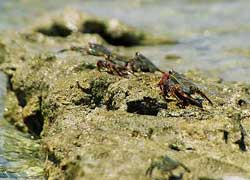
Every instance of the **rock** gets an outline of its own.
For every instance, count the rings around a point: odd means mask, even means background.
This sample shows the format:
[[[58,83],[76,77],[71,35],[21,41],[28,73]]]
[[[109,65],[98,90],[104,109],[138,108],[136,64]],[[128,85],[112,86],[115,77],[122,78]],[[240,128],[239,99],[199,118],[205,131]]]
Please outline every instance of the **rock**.
[[[28,130],[26,126],[24,125],[22,115],[22,107],[18,105],[18,101],[14,93],[15,92],[9,91],[6,98],[5,105],[4,118],[10,122],[12,124],[18,129],[24,132],[27,132]]]
[[[0,68],[9,75],[10,88],[6,108],[5,118],[14,123],[20,123],[20,126],[41,137],[43,150],[47,157],[45,164],[45,171],[47,179],[145,179],[145,172],[150,164],[150,160],[167,154],[185,164],[191,170],[191,174],[184,173],[182,179],[197,179],[201,177],[209,177],[212,173],[216,178],[226,174],[235,174],[248,177],[250,173],[250,156],[235,143],[241,136],[241,131],[235,120],[238,116],[238,120],[249,135],[249,109],[241,107],[237,104],[239,98],[249,99],[249,93],[243,90],[250,86],[246,84],[220,82],[203,76],[201,72],[193,71],[185,74],[195,82],[207,87],[208,94],[215,106],[211,106],[204,101],[204,109],[192,106],[182,109],[176,105],[176,101],[172,98],[167,103],[163,98],[157,85],[161,77],[161,73],[136,73],[136,76],[121,77],[98,71],[94,67],[99,58],[71,51],[61,53],[58,51],[72,45],[85,45],[94,38],[115,45],[143,45],[149,35],[139,33],[113,20],[102,20],[72,12],[63,16],[49,17],[44,21],[21,33],[6,32],[5,36],[0,36],[0,42],[8,51],[1,51],[0,57],[5,59]],[[131,44],[122,42],[119,38],[131,36]],[[113,40],[107,39],[102,33],[99,26]],[[247,152],[249,144],[246,134],[244,141]],[[67,25],[68,20],[67,15],[74,16],[71,23]],[[128,53],[127,48],[121,48],[122,55]],[[158,178],[165,178],[168,176],[160,174]],[[81,33],[89,25],[91,28]],[[45,34],[41,29],[48,30]],[[62,22],[56,18],[63,18]],[[115,51],[115,47],[108,45]]]

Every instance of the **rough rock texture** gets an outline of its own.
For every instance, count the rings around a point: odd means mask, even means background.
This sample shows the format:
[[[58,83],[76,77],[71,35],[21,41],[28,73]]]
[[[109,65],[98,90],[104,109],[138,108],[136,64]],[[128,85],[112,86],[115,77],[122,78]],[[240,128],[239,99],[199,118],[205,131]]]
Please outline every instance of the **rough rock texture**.
[[[45,175],[50,179],[151,179],[144,174],[153,160],[161,156],[166,155],[183,163],[190,168],[191,173],[185,173],[183,169],[178,168],[172,172],[177,176],[183,173],[183,180],[206,179],[219,178],[228,175],[250,177],[250,140],[248,135],[250,131],[250,109],[249,111],[250,85],[239,83],[227,83],[205,77],[199,72],[190,71],[186,75],[195,82],[207,88],[204,90],[214,103],[213,107],[204,102],[204,109],[192,106],[182,109],[177,106],[175,101],[165,102],[157,85],[161,76],[161,73],[137,73],[136,76],[120,77],[97,71],[91,64],[95,64],[99,58],[70,51],[59,53],[58,50],[75,45],[85,46],[89,41],[106,42],[115,45],[129,45],[127,44],[119,44],[122,40],[111,41],[104,37],[112,30],[112,35],[117,36],[126,32],[135,38],[136,43],[131,45],[143,44],[141,39],[137,39],[137,32],[121,24],[122,30],[112,29],[105,21],[86,16],[73,11],[71,15],[77,20],[72,24],[67,25],[67,16],[62,16],[62,24],[59,23],[59,17],[47,19],[48,25],[41,23],[32,27],[26,32],[18,33],[6,32],[0,36],[1,56],[3,62],[0,67],[9,76],[9,89],[5,117],[23,130],[27,129],[34,135],[41,136],[43,143],[43,149],[47,157],[45,164]],[[161,174],[159,170],[154,169],[152,179],[170,179],[174,177],[167,174]],[[78,30],[79,24],[84,21],[84,26],[82,30]],[[80,33],[90,31],[84,29],[89,26],[92,34]],[[121,48],[122,53],[126,54],[126,49]],[[104,30],[98,33],[95,28]],[[142,37],[152,38],[146,34]],[[106,26],[100,28],[100,24]],[[115,51],[115,47],[109,46]],[[71,29],[67,26],[75,27]]]

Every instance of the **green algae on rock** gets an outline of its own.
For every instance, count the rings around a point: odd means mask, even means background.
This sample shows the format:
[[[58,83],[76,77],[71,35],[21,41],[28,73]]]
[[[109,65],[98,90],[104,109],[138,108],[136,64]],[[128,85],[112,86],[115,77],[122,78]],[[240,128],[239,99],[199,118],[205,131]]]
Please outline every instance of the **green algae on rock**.
[[[190,71],[186,75],[198,83],[206,87],[205,91],[209,93],[215,106],[210,106],[204,101],[204,110],[190,105],[185,109],[180,109],[174,100],[169,102],[164,101],[157,84],[161,77],[161,73],[138,73],[134,76],[122,77],[111,75],[105,72],[100,72],[96,69],[88,68],[88,64],[95,64],[99,59],[89,55],[85,55],[72,51],[62,53],[57,51],[73,44],[85,45],[94,38],[100,41],[108,41],[97,35],[84,33],[72,33],[68,36],[63,37],[49,36],[44,33],[39,33],[35,27],[27,32],[19,33],[9,32],[8,36],[1,36],[1,42],[9,52],[3,52],[4,62],[0,68],[9,76],[9,93],[8,100],[11,111],[6,111],[6,117],[15,123],[19,123],[25,120],[28,130],[41,136],[44,151],[47,157],[45,164],[45,170],[47,178],[52,179],[146,179],[145,172],[150,165],[151,161],[161,156],[167,155],[178,160],[190,168],[191,172],[183,175],[183,180],[192,180],[207,177],[215,178],[227,175],[236,175],[246,177],[250,177],[250,157],[248,153],[250,146],[249,137],[244,134],[249,134],[250,125],[249,121],[250,113],[247,102],[244,106],[239,105],[240,100],[246,100],[250,98],[249,84],[239,83],[227,83],[205,77],[200,72]],[[152,177],[156,179],[168,177],[159,172],[155,171]],[[51,18],[48,23],[55,24],[55,20]],[[179,174],[178,169],[172,173]],[[80,25],[84,22],[79,18]],[[81,15],[76,13],[76,18]],[[127,49],[121,49],[126,53]],[[43,28],[47,28],[41,23]]]

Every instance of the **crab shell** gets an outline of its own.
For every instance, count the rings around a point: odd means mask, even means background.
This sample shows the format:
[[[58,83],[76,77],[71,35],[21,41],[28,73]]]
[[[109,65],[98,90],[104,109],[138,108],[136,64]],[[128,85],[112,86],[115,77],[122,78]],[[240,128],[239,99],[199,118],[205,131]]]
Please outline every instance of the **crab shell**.
[[[198,107],[202,108],[202,101],[198,99],[193,98],[191,95],[190,87],[183,87],[179,82],[177,78],[176,78],[172,75],[172,71],[170,71],[164,73],[159,83],[162,95],[165,96],[169,97],[170,95],[175,97],[181,104],[184,107],[189,105],[189,104],[198,106]]]

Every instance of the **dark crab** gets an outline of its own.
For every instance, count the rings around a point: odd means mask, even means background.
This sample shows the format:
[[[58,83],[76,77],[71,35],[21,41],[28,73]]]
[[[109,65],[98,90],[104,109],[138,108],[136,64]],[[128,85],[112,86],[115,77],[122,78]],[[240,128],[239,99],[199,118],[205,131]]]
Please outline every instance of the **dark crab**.
[[[159,83],[162,95],[165,97],[173,96],[178,100],[180,105],[183,107],[188,106],[189,104],[198,106],[198,107],[202,108],[202,99],[192,97],[191,95],[196,93],[207,100],[211,105],[213,105],[212,101],[190,80],[189,80],[183,75],[173,70],[172,71],[166,72],[163,75]]]
[[[153,161],[150,166],[146,171],[146,176],[152,177],[153,171],[155,168],[161,171],[162,174],[170,173],[172,176],[172,170],[173,170],[179,167],[179,166],[184,168],[185,171],[190,172],[191,172],[189,168],[184,165],[184,164],[180,162],[170,158],[170,157],[166,155],[167,156],[163,156],[157,161]]]
[[[162,72],[159,68],[154,65],[149,59],[142,54],[138,52],[136,52],[134,57],[129,61],[127,65],[129,69],[130,69],[134,72],[149,72],[153,73],[157,71]]]
[[[88,45],[87,51],[89,55],[99,56],[103,56],[103,57],[107,56],[111,56],[112,54],[112,53],[109,49],[104,46],[100,44],[94,43],[89,42]]]
[[[85,55],[89,54],[87,55],[100,56],[108,56],[112,54],[112,53],[109,49],[104,46],[100,44],[89,42],[87,47],[72,46],[72,47],[65,49],[60,50],[59,52],[72,51],[80,52],[80,53]]]

